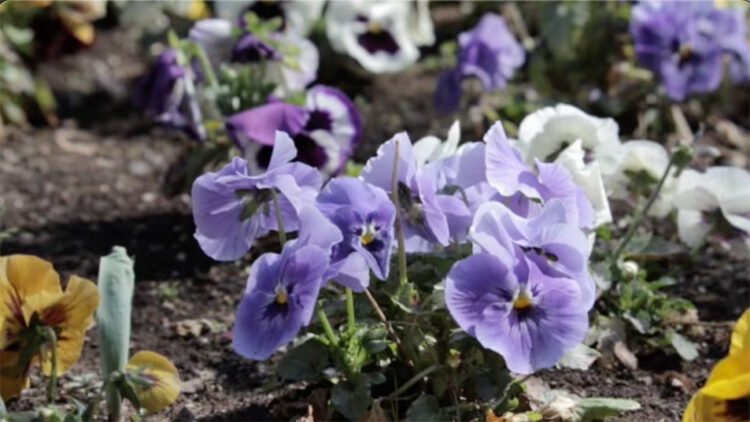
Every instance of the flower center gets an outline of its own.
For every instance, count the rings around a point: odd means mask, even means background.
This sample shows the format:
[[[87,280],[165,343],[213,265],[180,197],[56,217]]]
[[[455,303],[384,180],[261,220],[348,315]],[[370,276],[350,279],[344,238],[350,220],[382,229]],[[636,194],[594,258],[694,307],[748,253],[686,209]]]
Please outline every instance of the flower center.
[[[381,25],[377,22],[373,21],[369,21],[367,24],[367,31],[373,34],[377,34],[381,33],[383,29]]]
[[[367,224],[363,229],[360,238],[360,243],[364,246],[370,245],[374,241],[376,237],[376,229],[373,224]]]
[[[528,291],[524,289],[518,292],[518,294],[515,299],[513,303],[513,308],[518,311],[526,310],[533,307],[533,300]]]
[[[275,291],[275,295],[276,295],[275,299],[277,304],[282,305],[283,305],[287,304],[288,300],[288,294],[287,290],[283,285],[279,284],[276,288]]]

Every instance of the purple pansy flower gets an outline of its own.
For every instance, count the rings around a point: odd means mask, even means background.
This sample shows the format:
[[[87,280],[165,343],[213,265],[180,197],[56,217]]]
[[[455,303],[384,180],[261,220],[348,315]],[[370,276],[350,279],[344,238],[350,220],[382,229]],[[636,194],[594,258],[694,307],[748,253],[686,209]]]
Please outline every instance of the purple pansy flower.
[[[193,184],[192,193],[193,214],[196,227],[195,236],[204,252],[215,260],[228,261],[237,259],[247,252],[258,237],[278,228],[273,198],[274,194],[278,196],[279,205],[286,231],[297,230],[298,222],[297,213],[304,205],[313,203],[321,184],[321,177],[317,170],[301,163],[291,163],[297,153],[292,140],[283,132],[278,131],[266,173],[250,176],[247,161],[237,157],[219,171],[207,173],[198,178]]]
[[[476,27],[471,30],[460,34],[458,40],[459,44],[458,63],[456,68],[441,75],[435,95],[435,104],[438,109],[445,112],[452,112],[458,108],[461,95],[461,81],[468,77],[477,77],[484,86],[485,91],[495,91],[504,88],[516,69],[525,62],[525,51],[507,27],[502,17],[492,12],[484,15]]]
[[[397,134],[378,148],[377,155],[368,160],[361,174],[363,180],[384,190],[390,194],[392,190],[392,180],[397,148],[399,157],[397,178],[399,199],[404,226],[404,233],[407,240],[407,252],[422,252],[436,243],[444,246],[449,243],[450,235],[447,217],[438,200],[439,167],[433,166],[419,167],[413,153],[411,141],[405,132]]]
[[[337,227],[330,222],[311,205],[300,210],[299,215],[299,238],[285,244],[281,254],[267,253],[260,256],[251,267],[244,296],[238,308],[233,335],[233,346],[236,352],[249,359],[264,360],[279,348],[290,342],[302,328],[310,323],[320,289],[324,281],[328,268],[332,246],[341,241],[342,236]]]
[[[133,99],[136,106],[156,121],[185,131],[192,136],[200,140],[205,139],[206,134],[202,122],[202,114],[195,95],[195,78],[190,68],[181,65],[179,61],[179,52],[174,49],[168,49],[161,54],[148,72],[137,82]]]
[[[723,74],[723,60],[725,53],[732,53],[747,67],[748,48],[746,40],[740,40],[743,24],[739,24],[734,16],[737,11],[717,9],[711,1],[699,2],[665,1],[643,1],[633,8],[630,26],[630,32],[634,39],[636,52],[640,62],[660,77],[668,95],[672,100],[681,101],[691,94],[712,92],[718,88]]]
[[[551,277],[542,273],[534,263],[522,257],[516,260],[497,254],[479,253],[455,263],[448,275],[445,284],[445,299],[449,312],[460,327],[475,338],[485,347],[502,355],[508,368],[514,372],[525,374],[553,366],[565,353],[584,339],[588,328],[588,318],[586,310],[580,306],[580,292],[574,280],[561,277]]]
[[[318,208],[343,232],[343,241],[333,248],[332,267],[338,274],[334,279],[355,291],[363,291],[369,284],[369,267],[378,279],[384,280],[388,277],[393,239],[393,227],[395,219],[395,208],[384,190],[355,178],[347,177],[332,179],[321,192],[317,199]]]
[[[237,42],[232,51],[232,61],[240,63],[254,63],[263,60],[281,60],[282,55],[266,42],[251,33],[245,33]]]
[[[566,239],[553,236],[559,226],[551,217],[546,221],[535,221],[546,225],[554,233],[544,234],[544,228],[523,227],[521,235],[514,222],[508,223],[506,217],[514,218],[512,212],[499,203],[487,203],[478,210],[470,229],[475,254],[455,264],[447,276],[445,287],[446,305],[459,326],[475,338],[484,346],[502,355],[509,369],[515,372],[528,373],[554,365],[564,353],[583,340],[588,328],[587,308],[580,281],[562,272],[550,272],[548,265],[539,265],[530,246],[520,246],[526,240],[522,238],[537,229],[532,236],[536,241],[525,244],[543,243],[558,252],[574,253],[565,249]],[[555,201],[544,207],[555,207]],[[555,215],[562,215],[560,206]],[[514,236],[524,241],[514,240]]]
[[[488,182],[503,196],[515,198],[519,203],[512,208],[524,217],[536,215],[540,209],[538,202],[545,203],[553,199],[559,199],[564,205],[569,221],[576,222],[580,228],[593,228],[595,215],[594,211],[583,190],[575,184],[570,174],[561,164],[536,161],[536,173],[525,164],[519,150],[511,146],[505,134],[502,124],[498,122],[488,132],[484,138],[486,145],[485,165]],[[524,196],[519,198],[518,193]]]
[[[323,170],[326,174],[335,175],[342,170],[362,136],[362,125],[359,113],[351,100],[340,90],[330,87],[320,85],[312,87],[308,92],[305,107],[276,101],[230,116],[226,123],[227,131],[246,157],[254,171],[265,168],[273,141],[272,135],[277,129],[287,132],[293,137],[298,153],[297,160]]]

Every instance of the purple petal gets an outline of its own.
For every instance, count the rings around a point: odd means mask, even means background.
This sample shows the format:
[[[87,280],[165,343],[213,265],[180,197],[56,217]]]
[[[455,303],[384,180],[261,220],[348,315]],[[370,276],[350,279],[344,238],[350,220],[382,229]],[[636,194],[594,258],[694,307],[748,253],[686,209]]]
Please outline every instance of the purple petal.
[[[255,142],[265,145],[274,145],[277,131],[285,132],[293,136],[303,129],[308,119],[308,112],[302,107],[278,101],[274,101],[264,105],[232,115],[226,120],[226,130],[240,149],[243,150],[248,147],[250,143]]]

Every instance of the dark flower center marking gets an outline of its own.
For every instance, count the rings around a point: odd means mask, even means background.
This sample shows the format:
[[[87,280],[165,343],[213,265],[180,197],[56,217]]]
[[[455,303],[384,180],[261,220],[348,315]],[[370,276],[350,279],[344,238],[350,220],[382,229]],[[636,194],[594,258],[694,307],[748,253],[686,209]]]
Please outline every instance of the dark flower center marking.
[[[278,17],[282,21],[279,30],[285,29],[286,21],[286,17],[282,6],[281,1],[267,0],[261,0],[254,3],[245,10],[245,13],[250,12],[254,13],[259,19],[267,21]]]
[[[240,214],[240,221],[245,221],[254,215],[262,208],[262,212],[268,214],[269,212],[269,208],[268,203],[273,199],[273,192],[269,189],[241,189],[234,192],[238,197],[243,199],[245,205]]]
[[[532,252],[539,256],[541,256],[552,262],[556,262],[558,261],[558,257],[552,253],[548,252],[541,248],[537,247],[523,247],[522,245],[521,249],[525,252]]]
[[[358,42],[368,53],[373,54],[382,51],[392,55],[397,53],[399,50],[399,46],[395,39],[388,30],[385,29],[380,23],[369,20],[367,17],[361,15],[357,17],[358,21],[367,23],[367,30],[358,36]]]

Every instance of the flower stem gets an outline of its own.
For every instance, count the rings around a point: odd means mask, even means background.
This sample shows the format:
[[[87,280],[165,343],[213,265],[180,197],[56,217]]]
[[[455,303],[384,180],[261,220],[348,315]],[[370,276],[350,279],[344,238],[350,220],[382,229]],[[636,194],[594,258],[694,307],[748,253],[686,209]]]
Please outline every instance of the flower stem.
[[[51,366],[50,377],[47,389],[47,399],[49,403],[53,403],[56,395],[57,373],[57,337],[53,327],[45,327],[44,336],[48,343],[48,350],[51,360]]]
[[[280,203],[277,192],[273,189],[270,189],[277,223],[277,230],[280,243],[282,247],[286,242],[286,234],[283,220],[280,207]]]
[[[392,201],[396,210],[396,217],[395,226],[398,245],[398,257],[399,281],[401,285],[405,285],[408,281],[404,234],[403,229],[403,224],[399,200],[398,171],[398,164],[400,157],[400,142],[397,138],[395,142],[395,148],[396,148],[393,168],[391,192]]]
[[[207,56],[205,51],[202,46],[197,43],[194,43],[194,54],[198,59],[205,76],[208,83],[211,87],[218,87],[218,80],[214,71],[211,63]]]
[[[657,198],[674,164],[674,160],[675,154],[672,154],[669,162],[656,186],[644,206],[636,214],[633,221],[628,229],[625,236],[616,249],[611,258],[611,262],[615,264],[627,245],[632,239],[638,228],[644,221],[645,217]]]
[[[346,294],[347,323],[348,334],[353,334],[356,329],[356,319],[354,305],[354,298],[352,290],[350,288],[346,288],[345,292]]]
[[[412,386],[434,372],[440,369],[442,365],[434,364],[421,371],[401,386],[395,391],[389,395],[386,399],[394,399],[406,391]]]
[[[335,333],[320,303],[317,303],[317,315],[319,319],[324,330],[325,334],[332,346],[337,347],[339,343],[338,337]]]
[[[374,297],[369,290],[370,289],[365,289],[364,292],[368,300],[375,311],[378,317],[385,326],[386,330],[393,339],[396,344],[398,349],[401,351],[405,358],[405,362],[410,366],[413,366],[413,361],[406,354],[401,340],[393,328],[390,322],[385,315],[382,309],[379,305]]]

